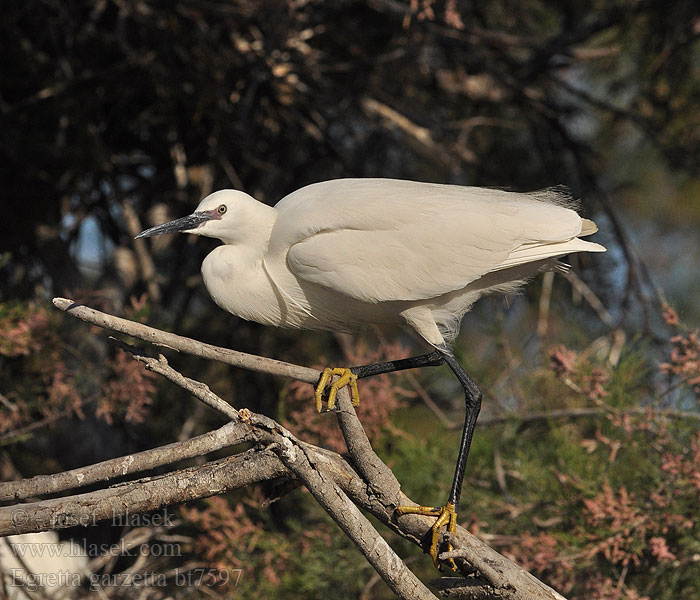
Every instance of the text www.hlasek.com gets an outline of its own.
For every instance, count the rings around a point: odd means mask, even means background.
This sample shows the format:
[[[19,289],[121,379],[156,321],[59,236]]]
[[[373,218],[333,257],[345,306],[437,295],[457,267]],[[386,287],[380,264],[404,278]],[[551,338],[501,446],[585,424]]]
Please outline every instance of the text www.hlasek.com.
[[[72,540],[62,544],[35,542],[12,542],[8,544],[13,555],[19,558],[42,558],[75,557],[87,556],[92,558],[100,556],[128,557],[133,556],[181,557],[182,553],[180,543],[154,543],[130,544],[125,540],[112,544],[91,544],[81,545]]]

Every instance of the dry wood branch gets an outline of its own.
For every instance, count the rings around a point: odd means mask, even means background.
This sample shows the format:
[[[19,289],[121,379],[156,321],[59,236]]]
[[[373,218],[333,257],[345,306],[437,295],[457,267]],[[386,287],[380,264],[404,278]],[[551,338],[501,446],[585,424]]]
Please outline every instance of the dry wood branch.
[[[28,435],[37,430],[72,414],[72,408],[66,408],[50,416],[10,431],[8,431],[0,435],[0,444],[6,444]],[[96,401],[96,397],[83,399],[82,406],[84,408]]]
[[[235,366],[269,374],[286,377],[312,384],[318,381],[320,374],[317,370],[240,352],[207,344],[185,337],[163,331],[125,319],[113,316],[79,304],[69,299],[61,298],[54,298],[53,303],[56,307],[70,315],[97,326],[117,332],[126,334],[151,343]]]
[[[67,497],[5,507],[0,507],[0,536],[60,529],[80,525],[86,526],[121,515],[151,511],[165,506],[220,494],[258,482],[283,476],[289,473],[273,453],[268,451],[252,451],[193,468],[181,470],[158,477],[143,479],[92,492]]]
[[[614,320],[601,301],[598,297],[584,281],[573,271],[566,271],[561,274],[571,285],[587,302],[594,310],[603,323],[612,329],[616,327]]]
[[[435,598],[419,579],[413,574],[340,488],[326,471],[314,468],[313,449],[306,447],[289,432],[271,419],[250,413],[246,408],[239,412],[210,391],[206,385],[183,376],[168,365],[166,359],[161,354],[156,360],[125,344],[121,344],[138,360],[145,363],[147,368],[163,375],[173,382],[189,391],[199,399],[238,422],[257,429],[251,429],[245,439],[252,437],[270,444],[284,465],[301,480],[314,497],[336,522],[344,532],[357,546],[393,591],[404,598],[428,599]],[[341,408],[339,419],[346,423],[348,446],[354,448],[361,448],[360,463],[367,469],[371,465],[373,478],[367,481],[375,481],[373,488],[378,494],[387,478],[393,481],[394,497],[398,494],[399,485],[392,473],[373,452],[365,433],[352,407],[347,389],[343,389],[340,395]],[[350,413],[342,410],[343,405],[351,407]],[[265,429],[269,435],[261,434]]]
[[[553,271],[547,271],[543,277],[542,290],[539,303],[539,312],[537,326],[537,335],[541,337],[545,336],[547,332],[549,324],[549,316],[553,283],[554,273]]]
[[[436,599],[427,588],[411,571],[385,540],[379,534],[368,520],[346,494],[324,470],[315,465],[312,454],[295,440],[284,437],[291,442],[278,452],[279,458],[304,484],[319,503],[360,550],[368,561],[382,577],[389,587],[401,598]]]
[[[406,134],[409,142],[414,142],[417,150],[431,160],[435,161],[444,166],[450,167],[453,161],[449,153],[438,143],[434,139],[430,129],[418,125],[394,109],[372,98],[365,98],[362,103],[363,108],[367,114],[379,116]],[[473,152],[458,145],[451,150],[456,153],[467,163],[476,163],[477,159]]]
[[[0,501],[20,500],[35,496],[54,494],[145,471],[205,454],[246,441],[246,433],[235,423],[231,422],[218,429],[187,440],[120,457],[53,475],[42,475],[18,481],[0,483]]]
[[[158,359],[147,356],[130,346],[122,344],[139,361],[145,363],[147,368],[163,375],[207,404],[239,423],[249,427],[254,427],[244,439],[255,438],[259,441],[269,443],[285,466],[301,480],[314,497],[336,522],[344,532],[357,546],[393,591],[404,598],[426,599],[435,597],[406,566],[325,470],[314,468],[313,450],[300,442],[287,430],[272,420],[252,413],[246,409],[238,411],[211,392],[207,386],[185,377],[168,365],[166,359],[161,354]],[[367,480],[375,482],[372,488],[379,495],[386,481],[390,479],[394,497],[398,495],[399,485],[393,474],[374,453],[364,431],[352,407],[348,391],[344,388],[339,396],[340,407],[339,420],[346,425],[343,430],[349,447],[355,449],[360,463],[370,476]]]
[[[275,446],[226,459],[152,479],[141,480],[71,497],[0,508],[0,535],[55,529],[94,522],[126,514],[158,509],[168,505],[206,497],[267,479],[295,477],[276,455],[304,456],[317,472],[324,472],[327,497],[333,498],[339,494],[335,489],[330,494],[328,477],[358,506],[365,509],[402,536],[419,544],[427,535],[433,519],[414,515],[403,516],[398,524],[393,519],[393,507],[385,507],[374,494],[369,494],[367,483],[337,454],[300,442],[269,418],[241,410],[243,419],[236,427],[246,427],[261,439],[275,439],[275,432],[287,432]],[[485,581],[497,583],[508,580],[507,589],[498,591],[503,598],[522,599],[556,598],[540,582],[531,583],[529,575],[467,532],[458,527],[458,539],[466,561],[485,574]],[[375,565],[384,570],[397,568],[394,555],[388,551],[386,542],[372,534],[373,545],[367,551],[375,555]],[[399,500],[403,504],[415,504],[402,493]],[[348,507],[341,502],[339,518]],[[313,484],[312,476],[307,474],[309,486]],[[498,585],[491,584],[490,590],[498,590]]]
[[[210,496],[260,481],[278,478],[294,479],[294,473],[284,467],[269,449],[257,449],[203,465],[181,470],[164,475],[115,485],[105,489],[64,498],[0,507],[0,536],[68,527],[78,524],[87,524],[125,514],[157,509],[169,505]],[[255,415],[243,409],[244,421],[228,424],[223,428],[229,440],[272,440],[278,449],[285,446],[276,436],[276,430],[286,431],[274,421],[261,415]],[[337,481],[352,490],[365,490],[365,484],[343,458],[336,453],[295,440],[304,451],[312,454],[314,463],[319,465]],[[94,469],[109,463],[123,463],[136,454],[118,458],[85,468],[85,470]],[[256,472],[249,461],[259,461],[259,477],[251,477],[246,471]],[[45,477],[60,480],[70,472]],[[47,511],[51,511],[52,520],[46,520]],[[215,449],[219,442],[214,440],[210,449]],[[45,486],[55,490],[56,485],[50,484]],[[144,484],[143,494],[137,493]],[[33,480],[12,483],[25,484]],[[272,463],[267,460],[271,456],[275,459]],[[157,494],[152,494],[153,490],[162,490]],[[141,454],[154,453],[152,449]]]
[[[184,376],[169,365],[167,359],[160,353],[157,359],[146,355],[131,345],[112,339],[123,349],[131,353],[136,360],[145,364],[146,369],[162,375],[180,387],[184,389],[208,406],[227,417],[235,421],[240,419],[239,411],[212,392],[207,385]]]
[[[485,592],[479,598],[497,598],[507,600],[561,600],[562,596],[538,580],[533,576],[458,525],[454,543],[462,552],[461,557],[467,570],[476,574],[475,580],[483,584]],[[338,480],[339,484],[353,501],[401,536],[426,548],[434,518],[417,515],[405,515],[395,519],[393,508],[384,507],[374,496],[368,495],[361,480]],[[401,505],[418,505],[401,492],[399,500]]]
[[[261,481],[277,478],[290,478],[294,476],[275,455],[289,449],[289,444],[278,444],[277,449],[255,450],[201,466],[183,470],[156,478],[135,481],[101,490],[64,498],[0,508],[0,535],[6,535],[85,525],[127,514],[154,510],[170,505],[223,493]],[[299,442],[304,455],[317,471],[328,473],[337,486],[357,505],[365,509],[402,536],[419,544],[428,534],[433,518],[413,515],[402,516],[398,525],[393,519],[393,508],[384,507],[376,497],[367,493],[367,485],[339,455]],[[561,598],[516,565],[464,530],[458,527],[456,542],[462,551],[463,559],[485,576],[484,580],[489,583],[489,595],[516,600]],[[373,536],[374,544],[369,550],[375,553],[382,569],[395,566],[393,554],[388,554],[386,542]],[[250,425],[268,432],[279,427],[273,420],[251,413]],[[416,504],[401,494],[401,504]]]
[[[362,476],[368,483],[373,494],[377,495],[385,507],[396,507],[400,490],[400,484],[393,473],[374,451],[352,405],[350,395],[346,387],[341,390],[337,398],[338,407],[337,418],[346,443],[347,448],[354,465]]]
[[[500,598],[509,599],[526,598],[535,600],[554,599],[561,600],[563,597],[517,565],[459,526],[454,541],[455,548],[460,548],[460,558],[465,562],[468,571],[479,573],[476,581],[483,582],[482,586],[470,587],[470,598]],[[405,515],[396,520],[394,510],[397,501],[402,505],[416,505],[412,500],[400,492],[397,500],[393,499],[388,503],[384,503],[382,497],[367,492],[370,487],[361,490],[344,487],[351,498],[400,535],[422,546],[429,533],[435,518],[412,515]],[[357,418],[348,395],[338,396],[341,413],[346,418],[343,434],[353,436],[352,428],[347,427],[348,423]],[[367,451],[361,446],[356,451],[361,455]],[[370,446],[369,451],[376,456]]]
[[[432,594],[409,570],[356,507],[363,508],[401,536],[423,547],[435,518],[416,515],[395,516],[395,504],[410,505],[416,504],[401,493],[393,473],[375,454],[344,390],[340,395],[338,419],[357,471],[338,455],[299,440],[273,420],[245,409],[236,410],[219,398],[205,385],[185,377],[170,367],[164,357],[152,358],[128,347],[135,357],[231,419],[230,427],[233,439],[247,439],[265,447],[189,470],[180,471],[156,478],[136,481],[87,494],[0,509],[0,532],[34,531],[76,525],[83,519],[111,518],[116,514],[152,510],[166,505],[209,496],[266,479],[279,478],[301,481],[356,545],[392,589],[402,598],[433,598]],[[453,544],[460,553],[459,560],[476,584],[470,591],[470,598],[494,598],[540,600],[562,598],[558,594],[459,526]],[[53,302],[60,308],[88,322],[146,340],[250,369],[316,383],[318,371],[211,346],[72,304],[70,300],[57,299]],[[31,516],[21,528],[15,515],[28,515],[31,509]]]
[[[133,245],[138,262],[141,278],[146,283],[149,294],[154,301],[159,302],[161,298],[161,291],[158,283],[157,272],[151,255],[147,245],[143,239],[133,239]],[[139,218],[131,203],[125,200],[120,203],[126,227],[132,239],[143,229]]]
[[[433,413],[440,422],[442,426],[449,430],[454,430],[461,429],[462,425],[461,423],[450,420],[445,413],[430,396],[417,379],[411,372],[406,372],[405,376],[418,396],[432,413]]]
[[[366,558],[394,592],[402,598],[431,599],[436,598],[409,569],[336,483],[329,472],[322,468],[317,468],[314,458],[317,449],[302,442],[273,420],[244,409],[240,411],[230,408],[235,414],[231,417],[238,420],[241,425],[248,428],[249,436],[258,441],[269,444],[269,448],[275,452],[281,461],[306,487],[344,532],[357,546]],[[183,377],[165,363],[162,356],[155,364],[160,368],[159,372],[213,406],[225,403],[203,385]],[[354,436],[362,436],[371,450],[362,426],[352,432]],[[344,398],[352,409],[349,396],[345,390]],[[148,365],[156,359],[146,359]],[[389,470],[377,457],[384,469]],[[140,361],[144,357],[136,356]],[[352,415],[357,419],[353,409]]]

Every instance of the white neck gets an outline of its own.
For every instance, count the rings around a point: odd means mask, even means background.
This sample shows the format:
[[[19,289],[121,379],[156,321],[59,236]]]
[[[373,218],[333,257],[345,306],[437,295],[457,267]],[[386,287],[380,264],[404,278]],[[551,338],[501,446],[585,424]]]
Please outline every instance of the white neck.
[[[224,244],[237,246],[240,251],[246,253],[251,252],[262,256],[267,249],[269,243],[271,231],[277,216],[276,209],[251,198],[249,202],[243,203],[239,202],[236,208],[236,227],[232,231],[223,233],[217,236]]]
[[[216,248],[207,256],[202,265],[202,273],[205,285],[215,302],[224,309],[243,318],[269,324],[278,324],[280,319],[280,311],[275,293],[265,273],[263,260],[268,248],[272,228],[276,219],[277,213],[276,209],[252,200],[243,205],[239,204],[236,208],[236,227],[222,235],[216,235],[225,243]]]

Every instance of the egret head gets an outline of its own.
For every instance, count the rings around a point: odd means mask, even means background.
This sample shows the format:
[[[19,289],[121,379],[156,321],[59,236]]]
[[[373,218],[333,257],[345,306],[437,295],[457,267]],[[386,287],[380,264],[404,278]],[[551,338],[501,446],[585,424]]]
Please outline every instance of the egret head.
[[[220,190],[204,198],[192,214],[148,229],[138,234],[135,238],[141,238],[178,232],[188,233],[221,239],[225,243],[231,243],[237,236],[236,231],[242,227],[244,222],[241,218],[241,211],[251,203],[259,204],[258,202],[243,192],[232,190]]]

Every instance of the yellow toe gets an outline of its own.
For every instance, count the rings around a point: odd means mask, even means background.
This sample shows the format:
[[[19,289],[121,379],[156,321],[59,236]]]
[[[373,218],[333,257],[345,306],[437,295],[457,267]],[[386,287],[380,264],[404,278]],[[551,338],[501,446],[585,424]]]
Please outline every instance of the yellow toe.
[[[350,389],[353,406],[359,406],[359,392],[357,384],[357,376],[348,368],[325,368],[315,389],[314,395],[316,411],[322,413],[322,397],[325,389],[334,376],[339,377],[332,382],[329,390],[327,404],[327,410],[333,410],[335,406],[337,393],[344,386],[349,385]]]
[[[408,506],[401,506],[396,508],[397,515],[415,514],[427,516],[436,516],[437,518],[431,529],[431,543],[429,549],[429,553],[433,561],[436,568],[440,571],[440,562],[438,556],[438,552],[443,526],[450,533],[456,533],[457,515],[454,504],[449,503],[442,507]],[[453,559],[448,559],[447,562],[451,570],[456,571],[457,567]],[[446,547],[448,551],[454,550],[452,546],[449,542]]]

